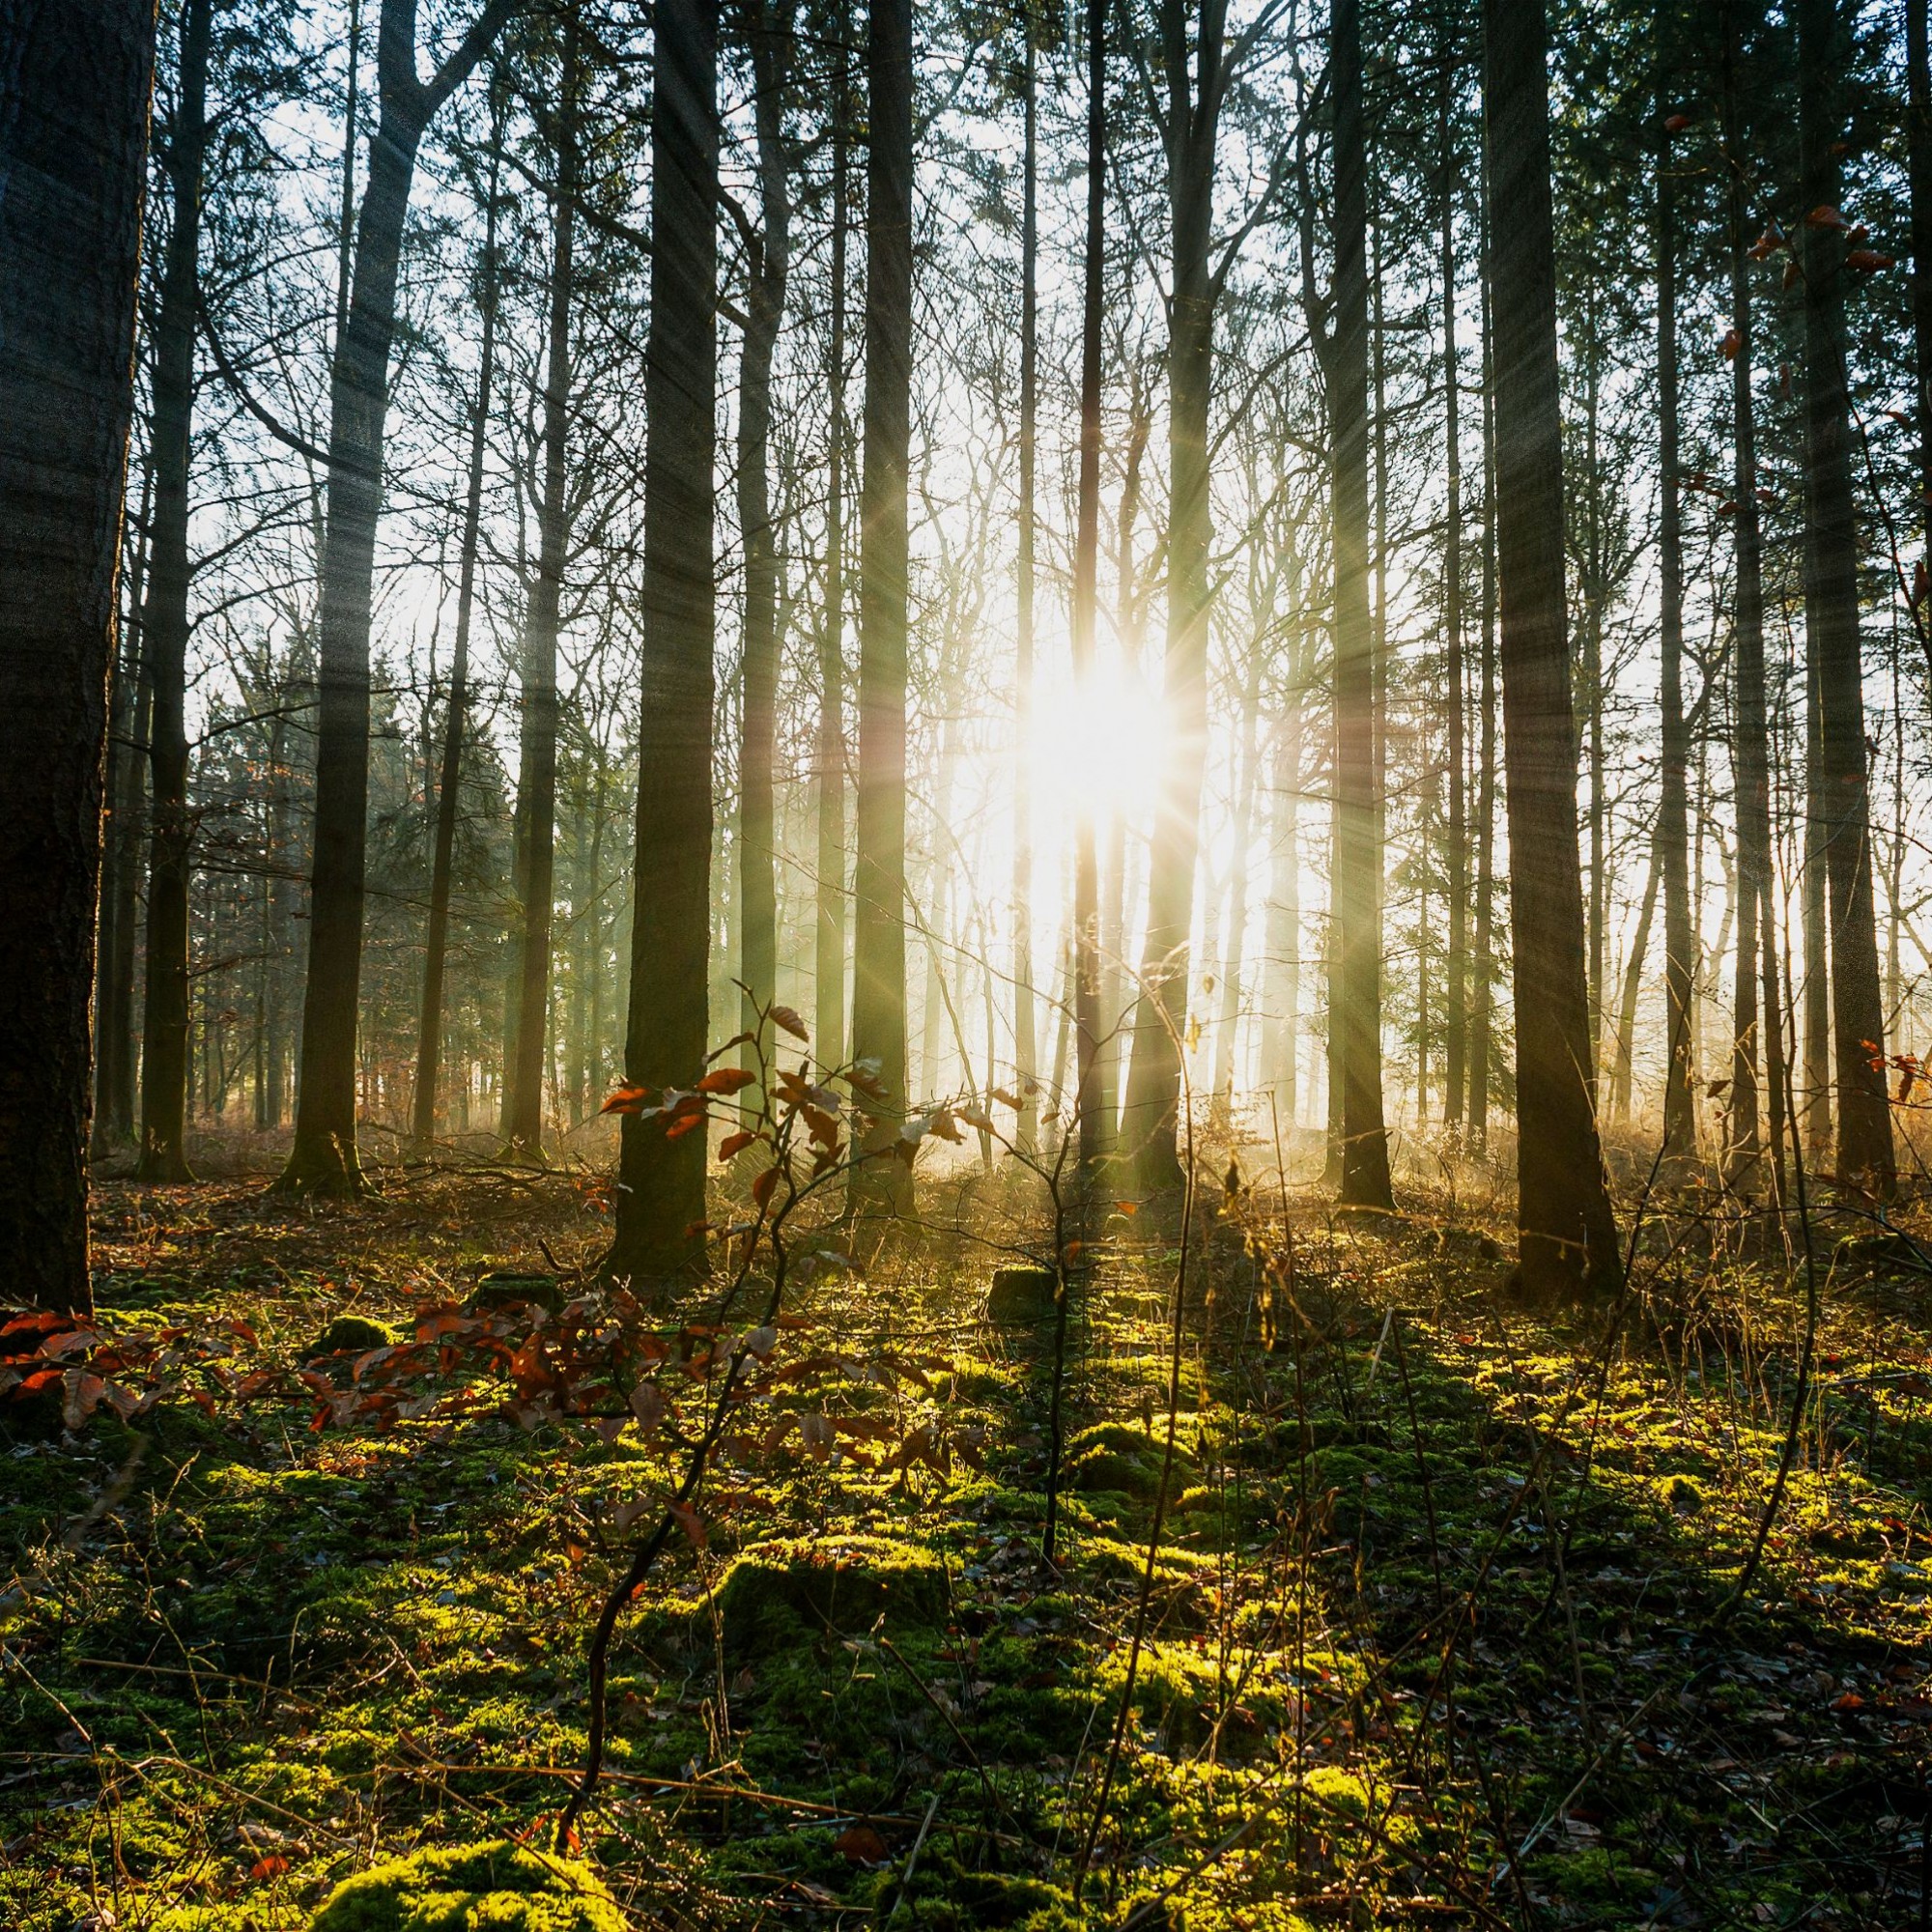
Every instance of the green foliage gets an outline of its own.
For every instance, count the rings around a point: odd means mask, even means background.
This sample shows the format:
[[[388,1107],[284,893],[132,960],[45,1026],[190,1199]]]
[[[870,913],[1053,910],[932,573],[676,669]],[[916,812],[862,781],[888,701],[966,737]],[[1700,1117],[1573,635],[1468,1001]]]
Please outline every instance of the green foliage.
[[[427,1849],[355,1876],[337,1887],[311,1922],[311,1932],[626,1932],[626,1921],[602,1882],[583,1863],[545,1857],[502,1839],[467,1845]]]
[[[334,1318],[318,1336],[305,1352],[308,1357],[357,1354],[396,1345],[401,1337],[388,1325],[362,1315],[347,1313]]]

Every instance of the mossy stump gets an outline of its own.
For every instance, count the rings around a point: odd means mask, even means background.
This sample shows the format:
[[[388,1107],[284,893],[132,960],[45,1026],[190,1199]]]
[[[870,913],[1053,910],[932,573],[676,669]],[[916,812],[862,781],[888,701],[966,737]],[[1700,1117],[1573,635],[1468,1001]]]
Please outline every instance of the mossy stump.
[[[405,1859],[380,1864],[338,1885],[311,1921],[310,1932],[627,1932],[627,1921],[601,1880],[583,1863],[542,1856],[503,1839],[424,1850]]]
[[[347,1313],[333,1318],[304,1352],[304,1360],[339,1355],[359,1355],[378,1349],[396,1346],[398,1336],[384,1323],[360,1315]]]
[[[944,1624],[949,1601],[946,1573],[939,1557],[924,1548],[880,1537],[852,1536],[826,1543],[785,1539],[753,1545],[734,1561],[719,1588],[717,1602],[726,1646],[736,1655],[766,1654],[797,1644],[802,1634],[816,1637],[829,1632],[863,1633],[884,1616],[889,1631]]]
[[[556,1313],[564,1301],[558,1283],[554,1275],[518,1273],[503,1271],[481,1276],[469,1299],[469,1310],[472,1313],[492,1313],[526,1306],[539,1307],[550,1313]]]
[[[985,1320],[998,1326],[1032,1327],[1054,1319],[1059,1281],[1054,1269],[1034,1264],[1010,1264],[998,1267],[992,1275],[985,1311]]]

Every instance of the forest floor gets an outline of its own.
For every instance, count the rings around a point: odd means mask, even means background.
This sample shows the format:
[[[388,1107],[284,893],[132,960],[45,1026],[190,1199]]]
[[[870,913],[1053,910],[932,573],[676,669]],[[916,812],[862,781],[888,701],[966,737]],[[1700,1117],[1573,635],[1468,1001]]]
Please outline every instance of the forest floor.
[[[624,1618],[611,1659],[609,1769],[580,1836],[633,1925],[1136,1926],[1922,1926],[1928,1921],[1927,1768],[1932,1733],[1932,1267],[1910,1241],[1819,1242],[1817,1346],[1800,1406],[1804,1272],[1723,1260],[1710,1218],[1653,1216],[1626,1306],[1553,1321],[1512,1305],[1495,1241],[1441,1219],[1342,1224],[1312,1196],[1238,1208],[1277,1265],[1273,1289],[1218,1200],[1182,1324],[1177,1452],[1130,1712],[1096,1829],[1162,1473],[1175,1257],[1127,1224],[1072,1325],[1062,1565],[1039,1561],[1051,1327],[985,1322],[987,1254],[960,1231],[803,1292],[794,1338],[835,1368],[812,1401],[840,1423],[833,1444],[799,1435],[699,1493],[705,1547],[677,1537]],[[417,1172],[355,1208],[291,1208],[248,1178],[170,1190],[108,1183],[97,1195],[102,1333],[176,1331],[177,1391],[128,1425],[104,1403],[73,1431],[20,1404],[0,1437],[0,1923],[50,1932],[278,1932],[302,1926],[338,1879],[418,1847],[504,1837],[546,1846],[585,1743],[587,1634],[624,1560],[614,1512],[657,1467],[630,1433],[469,1407],[326,1423],[288,1370],[345,1311],[409,1333],[418,1309],[463,1301],[493,1269],[573,1279],[606,1238],[599,1191],[581,1177]],[[1748,1586],[1735,1588],[1785,1461],[1789,1476]],[[923,1430],[923,1458],[866,1451]]]

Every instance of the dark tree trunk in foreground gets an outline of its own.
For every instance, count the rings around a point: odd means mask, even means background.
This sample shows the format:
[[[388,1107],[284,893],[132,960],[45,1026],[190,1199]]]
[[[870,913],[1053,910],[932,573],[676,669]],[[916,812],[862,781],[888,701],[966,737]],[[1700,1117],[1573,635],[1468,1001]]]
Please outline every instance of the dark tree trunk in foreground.
[[[828,334],[828,485],[824,601],[819,639],[820,705],[816,755],[815,842],[817,874],[814,903],[814,1045],[821,1067],[838,1068],[846,1059],[845,725],[844,720],[845,521],[845,393],[849,100],[846,46],[848,14],[841,7],[837,48],[832,154],[831,312]]]
[[[1457,261],[1455,245],[1457,157],[1454,136],[1455,41],[1447,43],[1439,107],[1442,187],[1440,217],[1440,271],[1442,284],[1445,424],[1444,631],[1448,672],[1443,697],[1448,791],[1447,853],[1448,926],[1444,1071],[1446,1125],[1456,1130],[1464,1119],[1467,1075],[1469,866],[1467,796],[1460,360],[1457,338]]]
[[[1381,1077],[1382,900],[1376,731],[1376,651],[1369,598],[1367,167],[1358,0],[1335,0],[1330,57],[1335,117],[1335,287],[1333,334],[1324,355],[1334,552],[1334,668],[1336,844],[1334,859],[1334,912],[1339,961],[1331,1024],[1337,1037],[1335,1065],[1342,1086],[1341,1203],[1385,1208],[1393,1206]]]
[[[1732,309],[1732,412],[1734,474],[1736,756],[1739,884],[1730,1129],[1731,1176],[1747,1186],[1768,1146],[1773,1199],[1782,1200],[1786,1107],[1770,781],[1771,761],[1765,672],[1761,534],[1752,394],[1753,348],[1749,278],[1747,189],[1738,114],[1738,89],[1742,48],[1737,0],[1727,0],[1723,78],[1724,144],[1733,162],[1726,200]]]
[[[777,991],[777,899],[773,777],[780,644],[778,608],[779,567],[769,484],[773,361],[787,295],[791,209],[783,118],[794,22],[786,0],[751,0],[748,23],[762,228],[753,241],[739,386],[738,507],[744,551],[743,739],[740,765],[740,978],[746,989],[743,1027],[755,1027],[755,1006],[770,1006]],[[756,1049],[748,1042],[745,1065],[756,1070]]]
[[[1224,88],[1225,9],[1214,0],[1203,9],[1189,46],[1190,9],[1180,0],[1162,0],[1158,11],[1172,264],[1168,351],[1170,493],[1167,549],[1167,640],[1164,688],[1169,734],[1151,853],[1141,995],[1135,1015],[1122,1134],[1145,1192],[1163,1192],[1180,1185],[1178,1139],[1181,1086],[1180,1049],[1188,1029],[1192,928],[1208,730],[1207,668],[1212,601],[1209,424],[1216,280],[1210,265],[1215,148]]]
[[[1844,298],[1848,275],[1841,231],[1812,216],[1837,208],[1841,172],[1835,149],[1843,133],[1838,79],[1850,66],[1850,33],[1833,0],[1802,0],[1798,8],[1802,202],[1808,214],[1800,235],[1804,294],[1804,340],[1806,498],[1805,625],[1816,639],[1824,821],[1822,828],[1829,910],[1833,1025],[1838,1107],[1838,1166],[1841,1177],[1889,1198],[1895,1186],[1894,1151],[1882,1057],[1885,1036],[1876,947],[1858,579],[1859,542],[1852,483]]]
[[[1488,236],[1493,316],[1496,517],[1518,1067],[1520,1274],[1525,1291],[1545,1296],[1618,1281],[1620,1261],[1591,1098],[1592,1060],[1584,959],[1585,934],[1577,826],[1577,754],[1565,602],[1564,511],[1551,220],[1546,26],[1543,0],[1489,0],[1485,10],[1485,132],[1495,218]]]
[[[1484,202],[1480,270],[1482,304],[1484,497],[1475,831],[1474,982],[1470,1015],[1467,1122],[1471,1145],[1479,1151],[1486,1147],[1491,1082],[1494,1002],[1495,800],[1497,770],[1497,701],[1495,457],[1492,304],[1489,246],[1491,194],[1487,159],[1483,163]]]
[[[0,924],[0,1283],[6,1298],[78,1313],[89,1309],[86,1165],[91,1079],[89,1011],[94,974],[108,673],[115,641],[139,243],[155,25],[154,6],[133,0],[45,0],[0,9],[0,882],[7,913]]]
[[[570,324],[573,294],[575,216],[579,172],[577,99],[580,81],[577,23],[574,12],[566,20],[554,149],[556,170],[544,403],[544,469],[539,523],[539,562],[526,621],[518,811],[521,838],[517,871],[521,913],[501,1130],[507,1151],[515,1158],[540,1160],[552,966],[558,712],[557,655],[563,580],[570,530],[567,466],[571,365]]]
[[[478,297],[481,326],[478,387],[472,413],[450,689],[438,793],[412,1129],[416,1145],[426,1146],[435,1134],[441,1058],[444,982],[455,840],[469,695],[469,670],[486,444],[495,365],[498,291],[497,229],[501,119],[492,103],[491,158]]]
[[[1676,233],[1670,131],[1661,127],[1656,194],[1657,248],[1657,342],[1660,421],[1660,540],[1662,783],[1658,838],[1662,857],[1664,916],[1667,1064],[1663,1122],[1667,1169],[1682,1174],[1698,1151],[1691,1066],[1694,952],[1690,876],[1688,783],[1690,740],[1683,695],[1683,576],[1681,507],[1679,493],[1679,375],[1676,326]],[[1655,107],[1662,123],[1668,99],[1662,79]]]
[[[154,514],[143,631],[151,687],[151,836],[143,1021],[139,1179],[149,1182],[185,1182],[193,1179],[184,1151],[190,1024],[189,897],[192,827],[187,796],[189,754],[185,726],[186,652],[189,635],[189,474],[199,287],[198,267],[212,0],[187,0],[182,12],[177,102],[162,153],[171,200],[171,221],[155,339],[153,404]]]
[[[513,0],[492,0],[427,84],[416,73],[416,0],[383,0],[378,49],[380,113],[357,225],[351,297],[331,373],[329,467],[319,620],[318,726],[308,967],[300,1037],[300,1072],[294,1143],[279,1184],[290,1191],[348,1196],[363,1189],[356,1141],[357,1028],[363,921],[369,746],[369,668],[374,559],[400,251],[417,149],[433,114],[469,74],[513,9]]]
[[[1908,84],[1907,138],[1912,246],[1912,291],[1915,342],[1916,412],[1924,530],[1924,569],[1932,572],[1932,36],[1928,35],[1928,0],[1905,0]],[[1918,624],[1921,644],[1925,645],[1932,617],[1932,581],[1914,570],[1915,596],[1918,604]]]
[[[869,13],[869,119],[864,459],[861,492],[859,757],[856,808],[853,1056],[870,1063],[883,1091],[878,1124],[867,1141],[872,1156],[854,1172],[854,1199],[898,1207],[909,1204],[908,1170],[892,1151],[907,1100],[904,925],[908,522],[913,153],[910,0],[876,0]]]
[[[650,330],[647,346],[642,693],[626,1082],[652,1090],[690,1089],[701,1074],[706,1052],[711,869],[715,608],[714,508],[718,150],[716,0],[662,0],[655,14],[656,75],[652,124]],[[614,1242],[604,1272],[647,1286],[702,1269],[706,1135],[700,1131],[668,1139],[662,1120],[623,1120]]]

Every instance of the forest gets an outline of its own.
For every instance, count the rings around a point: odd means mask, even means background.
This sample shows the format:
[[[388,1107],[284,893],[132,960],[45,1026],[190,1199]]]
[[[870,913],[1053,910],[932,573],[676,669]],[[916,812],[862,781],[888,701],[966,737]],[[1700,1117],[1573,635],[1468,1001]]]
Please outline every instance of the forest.
[[[798,1926],[899,1932],[1932,1927],[1932,0],[0,0],[0,1923],[32,1932],[627,1932]]]

